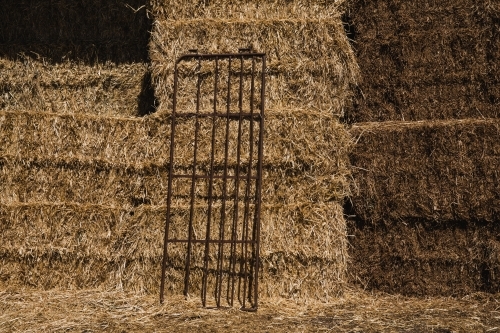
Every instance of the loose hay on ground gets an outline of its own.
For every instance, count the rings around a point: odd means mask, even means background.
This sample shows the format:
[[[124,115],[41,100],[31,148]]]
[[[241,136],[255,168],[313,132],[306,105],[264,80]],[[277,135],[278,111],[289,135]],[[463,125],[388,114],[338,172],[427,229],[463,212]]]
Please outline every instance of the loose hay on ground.
[[[498,295],[475,294],[462,299],[444,298],[430,298],[422,299],[352,291],[328,304],[314,302],[298,303],[277,298],[262,300],[258,313],[248,313],[235,310],[214,310],[200,308],[196,297],[185,300],[181,297],[167,297],[165,305],[159,305],[157,298],[151,295],[143,296],[127,293],[90,290],[82,291],[62,291],[4,290],[0,295],[0,322],[6,331],[43,331],[68,332],[79,331],[138,332],[160,330],[174,330],[178,332],[236,331],[253,332],[271,331],[276,332],[314,332],[332,330],[338,332],[452,332],[469,333],[495,331],[500,325],[498,317]]]

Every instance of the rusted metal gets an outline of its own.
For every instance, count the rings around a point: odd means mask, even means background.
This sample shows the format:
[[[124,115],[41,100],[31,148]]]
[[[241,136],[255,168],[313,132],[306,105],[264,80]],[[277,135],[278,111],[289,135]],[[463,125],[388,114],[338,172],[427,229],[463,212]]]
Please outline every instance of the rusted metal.
[[[160,300],[163,304],[168,272],[179,270],[179,265],[175,266],[169,255],[169,245],[184,246],[184,295],[188,296],[192,283],[191,274],[201,274],[200,296],[203,306],[234,306],[235,299],[239,302],[242,310],[255,311],[258,306],[260,231],[265,93],[265,78],[266,58],[264,53],[255,53],[248,49],[240,49],[238,53],[216,54],[201,54],[195,49],[177,59],[175,66],[173,103],[171,119],[169,174],[167,185],[167,206],[160,292]],[[189,166],[177,162],[178,148],[175,138],[186,133],[177,133],[177,126],[194,120],[194,136],[192,140],[192,159]],[[197,68],[189,75],[195,92],[190,98],[196,101],[189,109],[179,102],[180,96],[179,81],[184,79],[180,73],[179,65],[187,63]],[[186,232],[175,234],[180,227],[173,222],[174,198],[176,203],[186,202],[189,217],[180,226]],[[189,185],[189,194],[176,192],[173,180],[185,182]],[[211,126],[210,135],[204,138],[201,126]],[[211,111],[206,111],[206,97],[210,97]],[[204,213],[202,217],[197,212],[201,206]],[[213,299],[206,298],[209,293],[213,293]],[[207,72],[207,65],[214,69]],[[183,83],[183,87],[187,87],[189,83]],[[210,87],[206,90],[207,81]]]

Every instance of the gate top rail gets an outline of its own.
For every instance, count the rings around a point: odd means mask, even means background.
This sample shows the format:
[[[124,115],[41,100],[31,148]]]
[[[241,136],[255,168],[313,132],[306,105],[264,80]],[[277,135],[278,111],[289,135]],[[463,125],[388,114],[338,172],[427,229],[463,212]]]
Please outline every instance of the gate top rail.
[[[195,59],[202,59],[209,60],[225,58],[231,58],[235,57],[242,58],[265,57],[267,53],[256,53],[248,52],[230,53],[210,54],[194,53],[187,53],[182,55],[176,60],[175,65],[179,64],[182,61],[190,60]]]

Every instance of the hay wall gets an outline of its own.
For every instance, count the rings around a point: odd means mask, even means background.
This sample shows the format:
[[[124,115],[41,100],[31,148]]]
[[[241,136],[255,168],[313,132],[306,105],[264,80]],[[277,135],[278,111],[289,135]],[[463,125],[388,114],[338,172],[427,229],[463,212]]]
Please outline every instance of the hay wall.
[[[368,287],[414,295],[460,295],[476,291],[498,292],[498,248],[496,241],[498,234],[497,225],[500,206],[498,168],[500,164],[500,122],[494,119],[486,120],[469,120],[455,121],[367,123],[353,126],[351,133],[358,139],[350,157],[353,169],[352,217],[348,224],[351,244],[350,253],[352,258],[351,279]]]
[[[353,196],[345,207],[350,218],[348,224],[352,264],[350,280],[367,287],[413,295],[461,295],[477,291],[498,292],[496,241],[500,184],[497,173],[499,163],[498,128],[499,70],[497,62],[499,47],[499,7],[490,1],[388,1],[382,0],[370,1],[358,0],[350,3],[350,8],[344,19],[356,53],[362,76],[353,108],[347,113],[346,120],[353,124],[351,132],[357,143],[351,152]]]
[[[174,60],[189,49],[196,48],[201,52],[236,52],[239,47],[251,46],[268,54],[267,106],[264,157],[261,293],[265,296],[277,296],[325,299],[340,294],[346,282],[346,227],[341,204],[349,189],[346,176],[349,172],[347,153],[351,141],[345,127],[338,122],[351,98],[351,89],[357,78],[357,67],[340,19],[343,2],[266,1],[255,3],[228,0],[208,2],[174,1],[128,2],[128,6],[112,0],[103,2],[57,1],[7,3],[2,4],[6,18],[1,24],[0,66],[5,74],[0,80],[0,248],[0,285],[31,286],[38,288],[113,288],[156,293],[158,289],[163,237],[168,160],[173,71]],[[174,267],[168,274],[167,288],[170,293],[181,293],[184,249],[178,248],[171,253]],[[190,168],[191,138],[185,135],[177,139],[182,167]],[[180,197],[174,209],[179,222],[185,221],[188,202]],[[193,283],[200,282],[200,249],[195,249]],[[146,58],[142,52],[144,26],[151,32]],[[203,150],[198,158],[200,165],[208,165],[209,158]],[[81,15],[94,5],[99,15]],[[201,221],[206,213],[200,208],[195,214]],[[38,31],[48,20],[52,23],[44,32]],[[190,123],[178,125],[189,133]],[[145,115],[157,110],[155,114],[140,118],[129,116]],[[22,23],[14,26],[15,19]]]
[[[471,0],[410,1],[402,0],[391,1],[383,0],[369,1],[353,1],[350,11],[351,29],[355,37],[354,45],[363,79],[355,106],[348,118],[353,122],[388,121],[400,120],[405,121],[435,119],[495,118],[499,116],[497,105],[500,97],[500,69],[498,62],[500,38],[498,5],[486,0],[477,1]]]
[[[0,177],[3,185],[0,191],[2,206],[2,239],[6,240],[1,247],[3,267],[0,276],[4,285],[29,285],[39,288],[121,288],[143,292],[157,292],[162,251],[169,148],[168,144],[169,122],[168,117],[125,118],[86,115],[27,112],[2,112],[0,118],[2,134]],[[334,116],[315,113],[270,113],[267,119],[263,193],[265,198],[262,216],[262,272],[261,291],[263,295],[272,296],[327,298],[339,294],[345,282],[346,248],[346,232],[340,203],[348,190],[345,174],[348,170],[346,154],[350,140],[343,126],[337,123]],[[182,287],[182,265],[178,264],[171,273],[168,285],[169,292],[179,293]],[[188,200],[178,199],[176,209],[185,219],[188,212]],[[184,250],[178,249],[173,254],[174,261],[181,262]],[[199,155],[199,164],[209,163],[209,155]],[[188,147],[192,138],[185,137],[178,145]],[[185,164],[190,165],[189,154],[185,154]],[[202,220],[205,213],[202,209],[197,216]],[[195,274],[192,278],[195,284],[200,276]],[[324,244],[332,244],[325,253]]]

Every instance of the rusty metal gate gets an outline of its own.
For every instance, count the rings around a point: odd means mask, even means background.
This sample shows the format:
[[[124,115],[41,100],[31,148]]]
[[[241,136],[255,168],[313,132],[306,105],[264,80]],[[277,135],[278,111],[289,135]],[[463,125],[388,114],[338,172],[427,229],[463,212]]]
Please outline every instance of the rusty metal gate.
[[[167,207],[160,293],[160,302],[164,300],[165,288],[173,290],[183,284],[184,295],[188,296],[190,289],[200,293],[203,306],[217,307],[232,306],[237,298],[242,310],[255,311],[258,305],[258,290],[261,194],[266,58],[264,53],[255,53],[248,49],[240,49],[238,54],[199,54],[195,49],[179,58],[175,64],[174,87],[171,124],[169,172],[167,190]],[[207,299],[207,294],[214,297]]]

